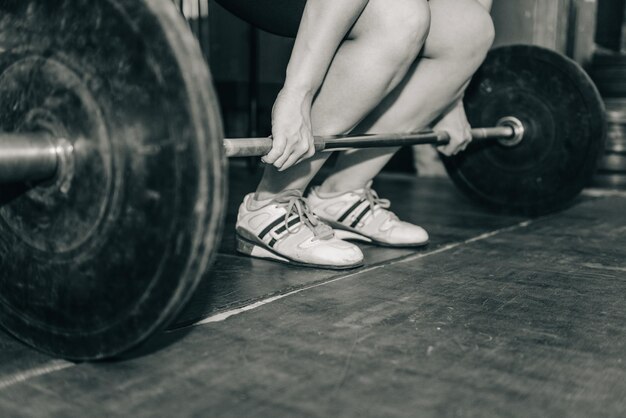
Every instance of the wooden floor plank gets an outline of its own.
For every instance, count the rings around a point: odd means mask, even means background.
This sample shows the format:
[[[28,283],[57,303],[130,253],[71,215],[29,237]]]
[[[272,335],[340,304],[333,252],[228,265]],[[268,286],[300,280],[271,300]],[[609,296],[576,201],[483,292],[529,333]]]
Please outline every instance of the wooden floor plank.
[[[29,380],[0,392],[0,410],[3,416],[83,416],[87,412],[101,415],[146,417],[163,416],[302,417],[507,416],[623,416],[626,409],[626,233],[626,198],[609,198],[585,202],[561,214],[425,257],[389,264],[286,297],[230,319],[193,329],[177,343],[151,355],[119,363],[86,364]]]
[[[271,262],[236,256],[234,252],[234,227],[238,205],[245,194],[251,191],[255,180],[259,178],[260,172],[249,173],[244,166],[233,165],[230,170],[229,197],[227,207],[227,219],[221,250],[223,255],[218,256],[215,267],[208,272],[194,297],[173,327],[189,324],[221,310],[242,305],[262,298],[308,285],[336,276],[337,272],[313,269],[291,268]],[[381,196],[391,198],[400,215],[410,221],[423,224],[431,233],[433,239],[426,251],[472,235],[516,222],[519,218],[504,217],[491,214],[465,200],[446,179],[417,179],[409,176],[383,177],[376,184]],[[0,330],[0,383],[3,376],[10,379],[48,365],[52,359],[21,344]],[[415,250],[386,249],[363,245],[368,265],[381,263],[411,254]]]

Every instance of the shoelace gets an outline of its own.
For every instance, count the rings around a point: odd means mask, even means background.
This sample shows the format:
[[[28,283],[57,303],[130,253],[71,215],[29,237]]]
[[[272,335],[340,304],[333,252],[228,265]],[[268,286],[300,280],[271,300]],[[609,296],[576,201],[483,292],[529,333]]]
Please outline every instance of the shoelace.
[[[363,190],[362,195],[368,202],[373,214],[376,208],[389,209],[391,205],[390,201],[387,199],[383,199],[378,196],[377,192],[372,189],[372,181],[369,181]],[[389,215],[390,219],[398,219],[396,215],[389,211]]]
[[[295,233],[299,232],[301,225],[290,230],[289,219],[293,213],[297,215],[302,223],[312,230],[316,239],[325,240],[332,238],[335,235],[333,229],[328,225],[320,221],[311,211],[303,197],[301,192],[297,190],[286,190],[275,197],[274,202],[280,206],[286,208],[285,225],[289,233]]]

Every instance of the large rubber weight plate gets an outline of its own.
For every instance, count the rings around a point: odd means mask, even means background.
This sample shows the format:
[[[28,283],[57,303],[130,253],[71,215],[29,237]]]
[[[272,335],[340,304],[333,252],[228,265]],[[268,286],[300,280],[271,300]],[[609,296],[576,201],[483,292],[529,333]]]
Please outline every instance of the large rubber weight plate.
[[[0,3],[0,129],[4,131],[48,130],[73,146],[74,163],[66,165],[62,178],[44,184],[4,186],[0,192],[0,324],[16,337],[45,352],[70,359],[98,359],[114,356],[138,345],[170,321],[188,299],[211,260],[220,231],[224,188],[221,122],[208,71],[195,40],[170,1],[130,0],[5,0]]]
[[[454,183],[470,197],[498,211],[533,216],[553,212],[567,207],[590,181],[603,150],[606,128],[604,107],[598,92],[585,72],[573,61],[555,52],[534,46],[508,46],[491,51],[469,86],[465,98],[465,106],[471,126],[494,126],[502,117],[513,116],[522,121],[526,130],[523,141],[515,146],[506,146],[497,141],[478,141],[459,155],[443,160]]]

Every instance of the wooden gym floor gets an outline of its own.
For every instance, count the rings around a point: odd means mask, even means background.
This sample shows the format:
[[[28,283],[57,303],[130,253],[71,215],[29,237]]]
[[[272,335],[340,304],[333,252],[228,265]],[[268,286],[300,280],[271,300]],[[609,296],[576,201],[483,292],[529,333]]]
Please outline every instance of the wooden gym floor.
[[[231,167],[231,196],[223,246],[212,271],[176,324],[132,358],[116,362],[75,364],[43,355],[0,333],[0,417],[52,416],[201,417],[259,417],[550,416],[626,416],[626,193],[586,193],[575,206],[565,212],[533,220],[488,213],[464,199],[446,179],[433,180],[386,176],[375,185],[382,196],[392,198],[393,208],[405,219],[424,225],[432,235],[432,244],[419,251],[384,249],[364,246],[368,266],[345,273],[297,268],[239,257],[233,253],[233,227],[237,203],[252,184],[244,166]]]

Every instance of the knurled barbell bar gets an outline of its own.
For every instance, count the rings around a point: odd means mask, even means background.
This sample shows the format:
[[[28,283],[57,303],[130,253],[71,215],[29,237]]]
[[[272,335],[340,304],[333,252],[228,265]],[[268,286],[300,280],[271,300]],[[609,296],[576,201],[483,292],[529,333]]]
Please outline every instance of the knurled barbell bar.
[[[413,145],[432,145],[439,146],[449,144],[450,138],[446,131],[423,131],[419,132],[403,134],[391,133],[385,134],[345,135],[314,137],[314,145],[316,152],[383,147],[389,147]],[[497,140],[506,146],[519,143],[523,139],[524,128],[521,122],[513,117],[502,119],[495,127],[475,128],[471,131],[473,140]],[[272,138],[225,138],[224,143],[225,154],[229,157],[262,156],[268,153],[272,147]]]
[[[223,139],[221,119],[210,75],[195,39],[171,2],[144,0],[7,0],[0,2],[0,133],[0,193],[0,324],[19,339],[52,355],[81,360],[112,357],[137,346],[172,321],[187,301],[209,267],[220,240],[226,189],[226,156],[264,154],[272,147],[270,138]],[[533,215],[556,211],[570,204],[588,182],[602,153],[605,128],[603,103],[589,78],[574,62],[554,52],[532,46],[510,46],[492,51],[466,91],[465,108],[472,126],[492,126],[472,131],[475,138],[496,139],[475,142],[464,153],[443,160],[454,182],[471,197],[497,210]],[[320,150],[448,142],[446,133],[425,131],[414,134],[368,135],[316,138],[316,148]]]

